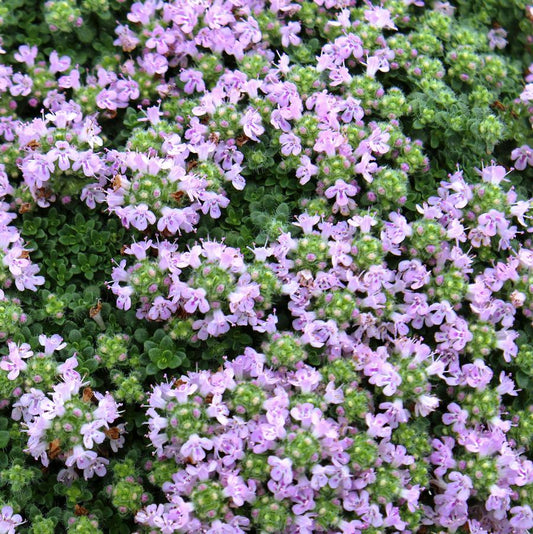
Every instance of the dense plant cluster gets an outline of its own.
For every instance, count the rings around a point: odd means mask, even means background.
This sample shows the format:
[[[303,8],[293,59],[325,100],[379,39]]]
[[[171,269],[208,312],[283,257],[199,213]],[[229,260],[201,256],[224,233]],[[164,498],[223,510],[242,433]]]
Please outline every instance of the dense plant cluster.
[[[458,1],[385,0],[379,4],[349,0],[145,0],[50,0],[35,6],[27,0],[8,0],[0,5],[0,449],[0,533],[59,533],[354,534],[452,532],[524,534],[533,530],[533,224],[533,133],[533,7],[522,0]]]

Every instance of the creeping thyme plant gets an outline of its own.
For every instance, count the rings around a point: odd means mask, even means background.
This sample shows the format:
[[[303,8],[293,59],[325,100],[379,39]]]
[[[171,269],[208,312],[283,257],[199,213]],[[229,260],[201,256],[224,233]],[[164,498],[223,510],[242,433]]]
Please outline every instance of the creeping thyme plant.
[[[4,0],[0,12],[0,533],[223,534],[343,534],[428,533],[525,534],[533,531],[533,29],[533,6],[524,1],[320,0],[46,0]]]

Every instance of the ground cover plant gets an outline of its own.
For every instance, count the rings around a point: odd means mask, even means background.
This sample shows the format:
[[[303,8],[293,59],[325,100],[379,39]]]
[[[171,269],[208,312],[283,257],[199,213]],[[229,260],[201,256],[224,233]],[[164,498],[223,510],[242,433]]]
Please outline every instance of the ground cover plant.
[[[0,8],[0,533],[189,533],[222,534],[526,533],[533,530],[533,209],[533,7],[522,0],[458,0],[453,2],[322,0],[82,0],[5,0]]]

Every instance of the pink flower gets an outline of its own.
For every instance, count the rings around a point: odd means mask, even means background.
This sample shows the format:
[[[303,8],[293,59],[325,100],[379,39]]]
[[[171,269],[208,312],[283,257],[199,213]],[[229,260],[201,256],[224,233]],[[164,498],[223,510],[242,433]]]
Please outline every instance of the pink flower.
[[[210,318],[208,318],[207,331],[209,334],[215,337],[219,336],[229,331],[230,327],[229,319],[233,316],[225,316],[221,310],[215,310]]]
[[[301,153],[301,145],[300,138],[292,133],[285,133],[280,136],[281,153],[286,156],[293,155],[295,156]]]
[[[146,42],[146,47],[150,49],[154,49],[155,48],[158,54],[166,54],[170,50],[169,45],[173,44],[176,38],[174,34],[169,29],[165,29],[158,25],[152,30],[150,38]]]
[[[490,382],[493,376],[492,370],[480,359],[476,359],[473,364],[467,364],[462,367],[462,372],[463,374],[462,381],[471,387],[482,391]]]
[[[89,423],[85,423],[85,424],[81,426],[80,433],[83,437],[83,442],[84,446],[88,449],[92,449],[95,443],[100,444],[104,441],[105,437],[105,433],[99,430],[106,423],[100,420],[96,420]]]
[[[186,298],[188,299],[183,308],[186,312],[191,314],[195,313],[197,309],[202,313],[206,313],[209,311],[210,307],[209,303],[206,298],[206,292],[202,287],[197,289],[191,289],[187,294]]]
[[[526,85],[523,91],[520,95],[520,100],[525,103],[526,103],[533,100],[533,83],[531,83]]]
[[[104,89],[99,92],[96,98],[96,103],[99,108],[110,110],[116,110],[118,106],[117,103],[117,94],[115,90],[109,89]]]
[[[398,531],[403,531],[407,523],[403,521],[400,516],[399,509],[391,503],[386,503],[386,516],[384,520],[383,526],[388,527],[394,527]]]
[[[304,428],[308,428],[313,422],[317,422],[321,418],[322,414],[321,409],[315,408],[313,404],[309,403],[302,403],[293,408],[290,412],[292,418],[297,421],[301,421],[301,423]]]
[[[121,219],[123,224],[128,229],[130,225],[141,231],[147,230],[148,224],[154,224],[157,220],[155,215],[151,212],[146,204],[142,203],[136,206],[132,206],[130,205],[123,208],[118,208],[115,210]]]
[[[243,130],[246,136],[252,140],[257,142],[259,141],[258,136],[262,135],[265,130],[262,124],[262,120],[260,115],[256,109],[249,108],[241,119],[240,121],[240,125],[243,126]]]
[[[248,315],[252,315],[256,300],[260,297],[260,285],[254,283],[243,285],[239,285],[234,292],[231,293],[228,297],[230,311],[233,313],[240,312]]]
[[[206,456],[205,451],[213,449],[213,443],[210,439],[206,438],[201,438],[196,434],[192,434],[189,438],[186,443],[183,444],[180,449],[180,453],[183,458],[190,458],[193,463],[197,463],[203,460]]]
[[[28,66],[33,66],[35,62],[35,59],[38,53],[38,48],[35,46],[30,47],[27,45],[21,45],[18,50],[19,51],[14,54],[14,58],[19,62],[24,63]]]
[[[63,342],[63,338],[57,334],[52,335],[51,337],[48,337],[44,334],[39,336],[39,342],[44,348],[44,352],[47,356],[51,354],[57,350],[60,350],[66,347],[66,343]]]
[[[79,152],[76,160],[72,166],[72,170],[76,171],[82,168],[83,174],[87,177],[91,177],[96,175],[100,171],[103,166],[102,162],[97,154],[93,153],[92,150],[87,150],[89,151]]]
[[[506,375],[504,371],[502,371],[499,376],[500,384],[496,389],[501,396],[505,394],[513,396],[517,396],[520,390],[515,390],[516,386],[515,383],[510,376]]]
[[[334,321],[330,320],[326,322],[319,320],[309,321],[304,327],[303,330],[302,342],[308,343],[313,347],[318,348],[323,347],[331,337],[336,335],[338,330],[336,323]]]
[[[428,395],[421,395],[416,399],[415,410],[415,415],[425,417],[435,410],[439,406],[440,401],[437,397]]]
[[[272,480],[283,483],[285,485],[290,485],[293,479],[292,465],[292,461],[287,458],[281,459],[276,456],[269,456],[267,462],[272,468],[270,472],[270,476]]]
[[[66,466],[69,467],[76,465],[80,469],[85,469],[90,466],[93,461],[97,458],[97,453],[93,451],[89,450],[85,450],[81,445],[77,445],[73,448],[72,452],[65,462]]]
[[[318,215],[309,216],[306,212],[296,217],[297,221],[294,225],[299,227],[303,229],[304,234],[311,234],[313,230],[314,225],[316,225],[320,220],[320,216]]]
[[[346,123],[352,122],[354,120],[359,121],[363,119],[364,115],[364,111],[359,100],[352,97],[346,97],[339,105],[339,111],[342,111],[341,120]]]
[[[397,28],[394,24],[391,19],[391,14],[389,10],[381,7],[375,6],[370,6],[364,13],[365,18],[371,26],[382,29],[386,29],[397,30]]]
[[[47,156],[50,161],[54,162],[58,159],[58,167],[64,171],[70,169],[70,161],[76,161],[77,157],[77,153],[75,149],[72,148],[68,142],[64,141],[57,141],[54,147],[48,152]]]
[[[280,31],[282,39],[282,46],[286,48],[291,45],[296,46],[300,44],[301,40],[298,36],[299,32],[301,31],[301,27],[300,23],[291,21],[286,24],[282,25]]]
[[[122,79],[116,81],[114,84],[114,89],[117,94],[117,98],[120,103],[120,107],[123,107],[123,103],[127,103],[131,100],[136,100],[140,95],[138,83],[131,79]],[[146,113],[152,125],[158,123],[154,119],[157,114],[152,111],[154,108],[158,111],[158,106],[154,106],[147,108]]]
[[[303,368],[297,370],[296,372],[290,373],[288,379],[289,383],[298,388],[304,393],[309,393],[317,388],[319,384],[322,380],[322,376],[319,372],[312,368],[308,366],[304,366]]]
[[[185,83],[184,89],[185,93],[190,94],[195,92],[202,93],[205,91],[205,84],[203,80],[203,76],[201,72],[193,69],[186,69],[181,72],[180,76],[180,80]]]
[[[27,364],[23,361],[33,355],[33,351],[30,350],[30,346],[26,343],[24,343],[19,346],[8,340],[9,354],[4,357],[0,363],[0,368],[9,372],[7,376],[8,380],[14,380],[18,377],[19,373],[27,368]]]
[[[497,341],[497,348],[503,351],[504,360],[508,363],[518,354],[518,348],[514,340],[519,337],[519,333],[514,330],[501,330],[496,333]]]
[[[524,170],[527,165],[533,166],[533,150],[527,145],[521,145],[523,146],[514,149],[511,153],[511,158],[514,162],[515,170]]]
[[[304,155],[300,159],[300,165],[296,171],[296,177],[299,178],[299,183],[304,186],[310,180],[312,176],[317,175],[319,170],[318,167],[313,164],[308,156]]]
[[[225,172],[225,179],[231,182],[234,188],[238,190],[243,190],[246,184],[244,177],[240,173],[245,169],[238,164],[239,163],[234,163],[229,170]]]
[[[98,394],[100,398],[99,397],[98,405],[96,409],[93,413],[93,418],[101,419],[107,423],[113,423],[119,416],[119,406],[109,392],[104,395]]]
[[[366,62],[367,70],[367,75],[371,78],[375,78],[376,73],[379,71],[383,72],[387,72],[391,69],[388,61],[385,56],[379,55],[372,56],[367,57],[367,64]]]
[[[345,143],[345,138],[338,132],[329,129],[320,131],[318,135],[315,143],[313,149],[317,152],[323,152],[330,156],[334,156],[336,151],[339,147]]]
[[[81,377],[79,373],[74,369],[79,365],[75,354],[57,367],[58,372],[63,376],[64,380],[69,381],[74,381],[81,382]],[[55,349],[58,350],[59,346]]]
[[[495,48],[502,49],[506,47],[507,43],[506,36],[507,38],[507,32],[502,28],[493,28],[487,33],[487,37],[489,41],[489,46],[493,51]]]
[[[176,310],[176,306],[171,302],[167,300],[161,296],[157,296],[152,304],[152,305],[147,314],[147,317],[151,320],[156,321],[160,320],[164,321],[169,319],[174,311]]]
[[[390,150],[390,146],[387,144],[390,138],[390,134],[388,132],[384,132],[379,128],[375,128],[372,132],[370,136],[365,140],[369,147],[372,152],[382,155],[386,153]]]
[[[59,87],[65,89],[71,88],[75,90],[81,88],[80,79],[80,74],[78,69],[72,69],[68,75],[61,76],[58,81]]]
[[[71,63],[71,60],[69,56],[65,56],[59,57],[58,53],[54,50],[50,55],[49,59],[50,63],[50,67],[49,69],[52,74],[59,72],[63,72],[69,68]]]
[[[132,287],[128,286],[113,286],[112,290],[115,295],[117,295],[117,305],[118,309],[128,311],[131,307],[131,298],[130,298],[134,291]]]
[[[362,156],[360,161],[356,164],[355,168],[355,172],[361,174],[368,183],[372,183],[373,179],[373,174],[378,170],[378,166],[373,155],[369,152],[365,152]]]
[[[459,432],[461,430],[465,428],[465,424],[468,418],[468,411],[461,409],[459,405],[455,403],[451,403],[447,406],[449,411],[442,416],[442,420],[445,425],[453,425],[452,428],[455,432]]]
[[[229,420],[227,416],[230,414],[229,409],[226,404],[222,403],[222,394],[214,394],[213,398],[206,411],[207,415],[216,419],[222,425],[226,425]],[[223,444],[226,444],[225,440]]]
[[[231,498],[236,506],[243,506],[245,502],[252,502],[255,497],[255,482],[249,479],[248,484],[245,483],[242,477],[234,473],[230,473],[226,479],[226,485],[224,489],[224,495]],[[231,532],[235,532],[232,528]],[[229,534],[230,530],[227,530],[228,534]]]
[[[168,62],[165,56],[157,53],[146,53],[142,58],[138,60],[140,65],[147,74],[152,75],[158,74],[163,75],[168,69]]]
[[[387,396],[392,396],[396,392],[397,388],[401,383],[402,379],[392,364],[378,360],[369,362],[365,367],[365,374],[370,377],[369,382],[383,388],[383,394]]]
[[[413,512],[419,507],[418,503],[420,495],[420,487],[418,484],[408,489],[405,488],[401,490],[401,497],[407,501],[407,506],[410,511]]]
[[[83,473],[85,480],[92,478],[95,474],[100,477],[104,477],[107,472],[106,465],[109,465],[109,460],[105,458],[96,456],[91,462],[91,463],[84,468]]]
[[[201,194],[200,199],[202,202],[201,212],[205,214],[209,213],[209,214],[213,219],[217,219],[221,217],[221,212],[220,208],[226,208],[229,204],[229,198],[222,194],[218,194],[214,192],[210,191],[206,191]]]
[[[529,505],[519,506],[512,507],[510,511],[513,516],[510,521],[510,523],[513,527],[523,529],[529,529],[533,528],[533,512]]]
[[[505,176],[509,173],[503,166],[494,164],[489,166],[485,167],[480,171],[478,169],[478,174],[480,174],[484,182],[486,182],[498,185],[501,181],[505,180]]]
[[[24,160],[22,164],[22,171],[24,178],[27,182],[28,185],[32,186],[36,189],[40,188],[50,179],[51,175],[55,168],[54,164],[41,154],[33,154],[33,155]]]
[[[352,78],[348,69],[344,66],[336,66],[331,68],[329,74],[330,82],[329,86],[334,87],[345,84],[349,84],[351,82]]]
[[[1,510],[0,517],[0,531],[4,534],[16,534],[16,527],[24,523],[21,516],[18,514],[13,514],[13,508],[10,506],[3,506]]]

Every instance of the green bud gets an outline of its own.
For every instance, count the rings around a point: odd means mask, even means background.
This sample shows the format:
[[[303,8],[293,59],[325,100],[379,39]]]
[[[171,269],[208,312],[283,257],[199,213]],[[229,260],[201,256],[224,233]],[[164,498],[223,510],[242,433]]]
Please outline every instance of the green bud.
[[[363,471],[374,466],[378,456],[378,444],[365,432],[361,432],[351,437],[353,444],[348,448],[347,452],[350,456],[350,467],[356,472]]]
[[[212,521],[223,518],[228,509],[221,484],[213,480],[201,481],[193,488],[190,497],[192,504],[193,502],[195,516],[202,521]]]
[[[136,513],[142,506],[143,489],[141,485],[131,480],[119,480],[118,482],[114,483],[111,498],[113,505],[118,510],[121,515],[128,515]]]
[[[254,508],[252,511],[252,518],[254,523],[261,533],[270,534],[276,534],[284,531],[288,523],[289,513],[284,502],[280,502],[272,497],[264,496],[254,503]]]
[[[299,468],[302,467],[311,468],[312,464],[317,462],[320,457],[320,444],[316,437],[311,433],[307,431],[300,431],[297,435],[289,434],[285,441],[285,453],[286,457],[292,460],[293,465]]]
[[[266,399],[266,396],[262,388],[251,383],[240,383],[235,389],[231,391],[231,399],[228,403],[232,410],[239,415],[246,415],[249,419],[263,411],[263,404]]]
[[[384,254],[381,240],[367,234],[353,241],[353,246],[355,250],[353,256],[354,264],[362,270],[366,270],[373,265],[379,265],[383,260]]]
[[[308,356],[306,351],[302,348],[300,339],[291,333],[276,333],[271,336],[271,341],[267,344],[263,345],[262,349],[266,357],[268,364],[275,367],[284,367],[292,370],[298,362],[302,362],[306,360]]]

